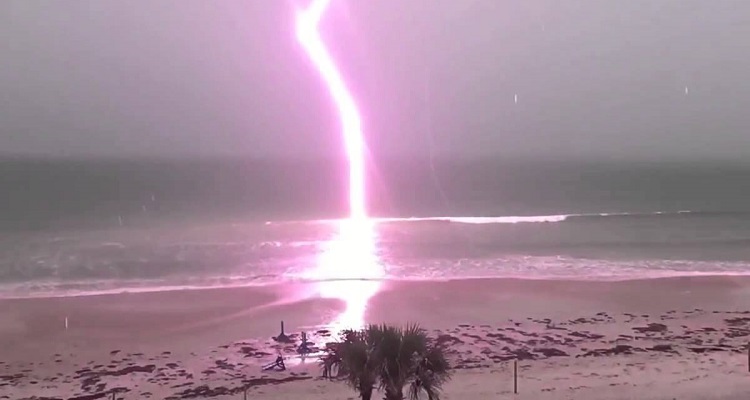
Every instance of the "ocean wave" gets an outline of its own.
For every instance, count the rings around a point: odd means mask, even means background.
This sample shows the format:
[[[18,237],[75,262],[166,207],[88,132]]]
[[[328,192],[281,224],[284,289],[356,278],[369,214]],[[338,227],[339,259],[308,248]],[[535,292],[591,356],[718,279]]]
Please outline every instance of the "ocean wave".
[[[185,278],[150,279],[57,281],[51,280],[0,284],[0,299],[22,298],[72,297],[98,295],[158,292],[185,290],[219,289],[247,287],[264,287],[288,283],[307,284],[323,284],[333,282],[426,281],[435,282],[470,279],[510,279],[587,281],[596,282],[621,281],[678,277],[717,276],[750,276],[750,264],[743,262],[699,262],[683,260],[649,260],[635,261],[587,260],[557,257],[503,257],[495,259],[453,261],[445,260],[430,263],[423,261],[413,265],[406,263],[391,266],[391,271],[380,277],[348,276],[316,277],[310,274],[286,272],[278,274],[221,276],[200,276]]]
[[[386,271],[386,279],[460,279],[468,277],[520,277],[528,279],[606,279],[639,278],[660,275],[729,274],[750,274],[750,213],[689,210],[673,211],[593,213],[487,217],[469,216],[451,216],[398,218],[373,218],[384,225],[377,227],[376,252]],[[14,244],[0,249],[0,297],[90,294],[127,291],[151,291],[253,285],[307,278],[305,273],[316,266],[330,243],[339,240],[336,220],[270,222],[271,227],[259,226],[196,228],[187,233],[183,230],[121,230],[86,232],[67,232],[65,237],[41,234],[16,238]],[[350,273],[334,273],[332,278],[352,277]],[[357,266],[351,265],[356,279]]]
[[[529,223],[553,223],[595,219],[652,218],[719,217],[750,217],[750,212],[744,211],[712,211],[690,210],[672,211],[632,212],[575,213],[526,216],[443,216],[421,217],[373,217],[369,220],[378,223],[423,222],[442,222],[468,224],[506,224]],[[343,219],[319,219],[304,221],[266,221],[265,225],[304,224],[319,224],[338,223]]]
[[[739,217],[746,216],[750,216],[749,212],[727,211],[706,211],[681,210],[677,211],[632,212],[591,213],[526,216],[473,217],[432,217],[410,218],[376,218],[375,221],[391,222],[434,221],[444,221],[456,223],[471,224],[505,224],[528,223],[542,223],[569,222],[581,220],[603,219],[646,218],[701,217],[729,217],[734,216]]]
[[[255,275],[211,276],[199,276],[186,278],[174,277],[162,279],[92,279],[59,281],[55,280],[40,280],[10,283],[0,283],[0,299],[28,298],[70,297],[115,294],[163,292],[169,291],[266,286],[290,281],[283,276],[272,274]]]
[[[502,223],[506,224],[540,222],[562,222],[570,216],[568,215],[548,215],[544,216],[515,216],[493,217],[424,217],[402,218],[376,218],[376,222],[410,222],[433,221],[438,221],[468,224],[489,224]]]

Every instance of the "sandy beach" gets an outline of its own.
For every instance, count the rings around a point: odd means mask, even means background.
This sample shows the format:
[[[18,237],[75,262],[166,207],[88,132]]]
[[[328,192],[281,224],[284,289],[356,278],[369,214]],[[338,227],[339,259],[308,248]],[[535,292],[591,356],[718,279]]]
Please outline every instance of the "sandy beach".
[[[750,278],[719,276],[604,282],[499,279],[458,280],[442,282],[386,282],[370,300],[364,321],[397,323],[418,322],[445,346],[456,374],[445,389],[444,398],[597,399],[744,399],[750,390],[747,343],[750,338]],[[123,399],[243,398],[244,390],[252,399],[303,399],[356,398],[356,394],[342,383],[323,379],[314,357],[300,359],[293,344],[280,346],[271,339],[279,333],[279,322],[284,319],[289,335],[305,331],[312,341],[321,345],[336,338],[330,322],[346,309],[346,301],[314,297],[316,283],[256,287],[54,298],[1,300],[0,310],[0,399],[95,399],[113,396]],[[278,351],[288,359],[286,372],[261,372],[260,365],[273,361]],[[513,361],[519,360],[518,396],[513,394]],[[346,286],[359,284],[354,281],[339,283],[342,297],[346,298]]]

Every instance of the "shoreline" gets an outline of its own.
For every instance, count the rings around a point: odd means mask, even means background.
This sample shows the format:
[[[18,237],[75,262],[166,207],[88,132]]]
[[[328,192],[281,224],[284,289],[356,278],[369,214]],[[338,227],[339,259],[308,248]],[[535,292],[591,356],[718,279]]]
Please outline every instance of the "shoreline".
[[[605,287],[609,289],[616,288],[627,288],[637,285],[673,287],[680,285],[681,289],[713,287],[738,288],[747,286],[750,291],[750,273],[746,274],[704,274],[607,280],[594,279],[544,278],[510,277],[479,277],[432,279],[342,279],[306,280],[231,286],[176,288],[136,291],[123,291],[99,293],[32,297],[0,297],[0,310],[11,305],[52,302],[61,303],[75,303],[98,300],[111,301],[121,299],[129,301],[145,298],[155,299],[182,296],[204,298],[213,294],[246,293],[253,297],[257,295],[273,297],[273,301],[268,300],[265,306],[285,304],[316,299],[314,287],[331,283],[338,283],[343,285],[363,282],[380,284],[380,288],[373,297],[395,290],[404,290],[412,287],[435,286],[465,286],[473,284],[484,288],[492,286],[522,286],[526,288],[540,288],[554,286],[557,292],[561,288]],[[294,291],[294,295],[283,295]]]
[[[580,277],[538,276],[494,276],[490,277],[480,276],[436,278],[354,278],[336,278],[315,280],[305,279],[217,286],[159,286],[140,288],[133,288],[111,289],[79,293],[49,294],[9,296],[5,297],[0,293],[0,301],[33,300],[70,298],[135,295],[145,294],[190,291],[203,291],[249,289],[264,289],[294,285],[314,285],[329,282],[345,282],[349,281],[370,282],[377,282],[388,285],[403,283],[440,283],[474,281],[526,281],[576,283],[589,283],[593,284],[610,283],[641,282],[680,279],[717,279],[732,278],[747,279],[750,283],[750,271],[746,272],[727,272],[721,273],[713,272],[675,273],[670,272],[662,275],[626,277],[620,276],[597,276],[589,278]]]
[[[243,337],[269,336],[275,334],[280,320],[288,321],[288,329],[330,327],[350,303],[366,302],[366,312],[360,318],[365,323],[395,323],[418,322],[426,326],[440,328],[465,323],[494,323],[500,314],[507,318],[557,316],[572,316],[577,313],[607,311],[633,312],[716,307],[734,310],[750,310],[750,276],[701,276],[618,281],[528,280],[508,278],[468,279],[441,281],[369,281],[380,285],[374,295],[362,299],[359,281],[328,281],[321,284],[336,284],[325,297],[320,282],[294,283],[260,286],[173,291],[110,294],[68,297],[0,299],[0,342],[48,349],[58,339],[69,337],[108,341],[118,338],[126,344],[131,341],[147,346],[166,336],[197,345],[211,339],[225,341]]]
[[[480,397],[508,393],[506,388],[482,392],[497,386],[498,374],[507,377],[509,360],[521,358],[525,398],[553,398],[562,390],[583,399],[649,397],[643,390],[656,387],[666,398],[679,397],[683,370],[698,369],[693,395],[678,398],[704,398],[713,396],[694,396],[704,387],[730,382],[747,394],[747,341],[750,337],[750,277],[713,276],[652,279],[612,282],[505,279],[468,279],[448,281],[389,281],[369,300],[364,322],[402,324],[415,321],[447,345],[456,375],[445,394]],[[317,297],[315,285],[295,283],[272,286],[0,301],[0,397],[15,399],[42,396],[66,399],[124,388],[134,392],[121,398],[187,398],[199,392],[228,395],[251,380],[253,398],[279,399],[292,397],[316,399],[356,395],[341,383],[318,380],[319,370],[315,362],[296,362],[294,346],[281,347],[270,338],[279,333],[279,321],[286,321],[286,332],[297,338],[304,329],[317,344],[335,339],[330,326],[349,304],[343,299]],[[272,358],[277,350],[290,358],[288,372],[261,373],[258,366]],[[571,381],[561,388],[550,379]],[[66,330],[63,317],[68,316],[69,326]]]

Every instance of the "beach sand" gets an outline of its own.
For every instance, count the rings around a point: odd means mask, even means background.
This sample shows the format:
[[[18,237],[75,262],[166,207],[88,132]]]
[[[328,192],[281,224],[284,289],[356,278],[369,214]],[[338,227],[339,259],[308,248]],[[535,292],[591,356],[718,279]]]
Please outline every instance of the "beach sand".
[[[722,276],[603,282],[496,279],[459,280],[442,282],[385,282],[370,300],[364,319],[368,322],[418,322],[445,346],[456,374],[445,389],[444,398],[595,399],[746,399],[750,389],[747,342],[750,338],[750,278]],[[193,290],[55,298],[0,300],[0,399],[53,398],[97,399],[116,393],[122,399],[180,399],[195,398],[242,399],[245,388],[251,399],[355,399],[357,394],[340,382],[322,379],[314,357],[299,359],[293,345],[278,345],[270,338],[278,334],[280,319],[285,321],[288,335],[306,331],[312,341],[323,344],[336,336],[327,326],[348,306],[344,300],[317,298],[316,283],[259,287]],[[278,351],[286,355],[288,369],[283,372],[260,372],[260,365],[274,360]],[[357,281],[338,283],[341,297],[356,295]],[[518,395],[513,395],[513,363],[518,360]]]

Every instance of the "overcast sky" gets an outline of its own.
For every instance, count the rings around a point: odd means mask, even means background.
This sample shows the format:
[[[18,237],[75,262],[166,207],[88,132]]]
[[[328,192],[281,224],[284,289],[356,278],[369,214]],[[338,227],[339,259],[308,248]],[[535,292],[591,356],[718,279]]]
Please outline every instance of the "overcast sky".
[[[375,153],[425,154],[431,130],[436,152],[461,155],[486,154],[509,157],[750,157],[750,0],[334,0],[322,24],[324,33],[362,109],[368,143]],[[4,0],[0,2],[0,152],[22,154],[85,155],[278,154],[340,154],[342,147],[336,113],[321,81],[295,41],[293,27],[294,9],[309,0]]]

